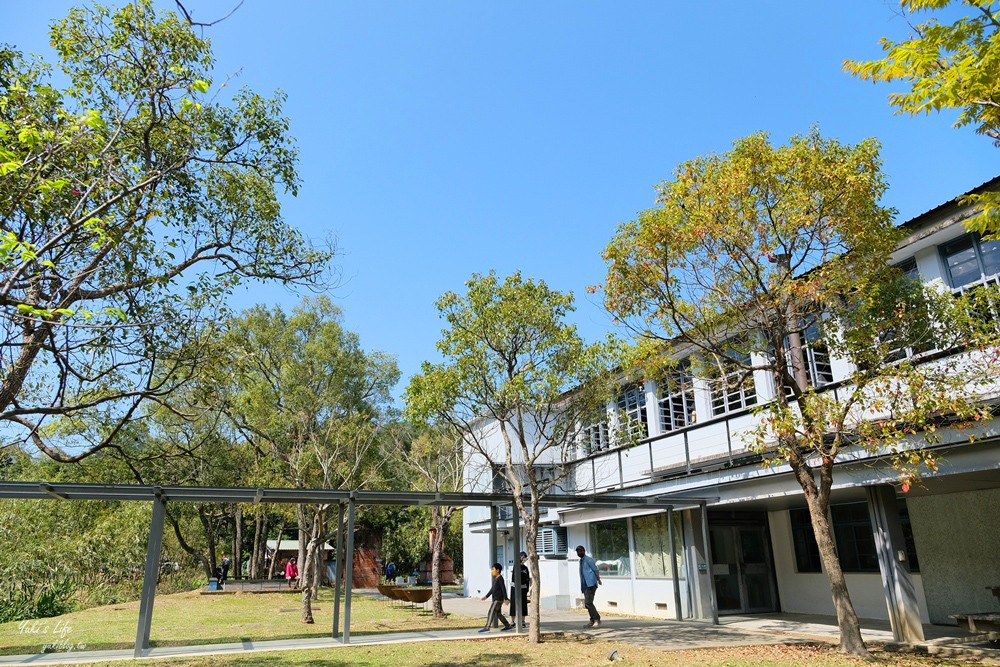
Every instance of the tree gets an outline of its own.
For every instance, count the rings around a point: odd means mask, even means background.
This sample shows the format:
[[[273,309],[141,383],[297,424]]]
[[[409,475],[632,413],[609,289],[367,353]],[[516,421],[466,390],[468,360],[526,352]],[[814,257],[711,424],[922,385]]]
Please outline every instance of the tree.
[[[386,459],[380,446],[379,432],[390,410],[390,393],[399,376],[395,361],[385,354],[364,352],[356,335],[342,328],[340,311],[325,296],[306,300],[288,316],[279,308],[255,307],[233,322],[227,340],[233,352],[234,399],[227,412],[246,441],[276,463],[280,477],[296,488],[343,489],[377,484]],[[297,506],[301,558],[302,618],[305,623],[313,623],[311,603],[319,587],[322,546],[336,533],[326,525],[330,503]]]
[[[775,149],[763,133],[737,140],[729,153],[698,158],[679,165],[672,180],[659,185],[657,205],[620,227],[604,253],[608,268],[604,302],[610,311],[640,334],[639,358],[662,366],[664,358],[691,353],[697,369],[719,391],[744,382],[757,370],[773,378],[774,397],[757,408],[759,428],[749,434],[749,446],[773,464],[787,464],[803,491],[839,622],[842,652],[862,655],[867,653],[838,558],[828,512],[835,460],[853,446],[890,457],[908,483],[921,465],[935,466],[933,455],[919,446],[922,439],[933,442],[941,423],[983,418],[988,413],[977,401],[976,392],[991,374],[988,367],[957,354],[929,364],[898,359],[901,347],[955,349],[975,343],[972,319],[952,297],[928,291],[885,264],[899,237],[888,210],[877,204],[886,187],[874,139],[851,146],[821,138],[815,130]],[[821,390],[833,378],[820,378],[805,362],[818,352],[849,361],[857,371],[835,392]]]
[[[467,294],[446,293],[436,304],[448,325],[437,346],[445,361],[438,364],[423,363],[421,374],[414,376],[406,390],[407,413],[416,419],[432,420],[459,430],[472,456],[466,460],[472,466],[478,459],[487,475],[500,474],[507,484],[526,529],[524,533],[534,589],[531,597],[529,639],[540,642],[539,623],[538,561],[535,540],[538,530],[541,498],[550,490],[563,482],[581,428],[606,406],[609,369],[614,366],[614,345],[608,342],[588,346],[565,320],[574,308],[572,295],[550,289],[543,281],[524,280],[518,272],[500,281],[493,271],[487,275],[475,274],[466,284]]]
[[[879,41],[886,56],[876,61],[845,61],[844,68],[855,76],[875,82],[905,81],[910,90],[889,94],[889,104],[899,112],[914,115],[947,109],[961,110],[955,127],[974,126],[977,133],[990,137],[1000,147],[1000,15],[1000,6],[993,0],[900,0],[903,12],[945,11],[955,5],[965,5],[971,13],[949,24],[933,18],[917,25],[909,24],[913,33],[906,41],[894,42],[885,37]],[[971,223],[974,229],[990,234],[1000,233],[1000,194],[988,192],[969,195],[966,203],[981,205],[982,213]]]
[[[456,431],[451,425],[444,425],[439,428],[415,433],[413,428],[397,428],[395,451],[400,452],[406,470],[412,474],[411,485],[419,490],[439,492],[458,492],[462,490],[464,469],[464,440],[461,432]],[[460,511],[460,507],[431,505],[430,510],[431,529],[432,583],[432,610],[436,619],[445,617],[442,602],[441,577],[441,566],[445,543],[453,517]]]
[[[17,432],[55,460],[77,461],[108,445],[145,402],[165,402],[200,363],[201,336],[217,335],[204,322],[219,321],[227,293],[246,279],[273,279],[305,285],[321,282],[330,251],[316,249],[282,220],[278,195],[297,192],[296,149],[281,109],[282,94],[269,99],[244,89],[224,99],[225,82],[212,93],[210,43],[172,13],[154,11],[152,0],[137,0],[117,9],[100,6],[75,10],[52,27],[51,36],[62,76],[52,77],[52,67],[5,47],[0,51],[0,418],[9,433]],[[82,445],[64,432],[61,438],[44,433],[47,419],[81,413],[111,425],[104,441]]]

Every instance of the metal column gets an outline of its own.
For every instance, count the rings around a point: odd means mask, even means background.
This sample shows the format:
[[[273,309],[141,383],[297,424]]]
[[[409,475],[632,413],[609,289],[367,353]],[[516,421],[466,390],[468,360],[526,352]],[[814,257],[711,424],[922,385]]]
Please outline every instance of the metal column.
[[[889,617],[895,641],[903,643],[913,643],[925,641],[915,588],[910,573],[904,536],[902,531],[894,487],[887,485],[865,487],[876,546],[876,550]]]
[[[496,560],[497,544],[497,510],[494,505],[490,505],[490,522],[489,543],[490,553],[487,567],[491,567]]]
[[[339,616],[342,578],[343,550],[343,535],[344,507],[342,503],[338,503],[338,515],[335,542],[335,565],[334,588],[332,639],[339,635]]]
[[[348,521],[346,539],[345,576],[345,602],[344,623],[343,644],[350,644],[350,627],[353,572],[354,530],[355,520],[355,504],[353,492],[348,502]]]
[[[152,514],[143,583],[141,594],[139,614],[134,651],[134,657],[142,657],[143,651],[149,649],[151,623],[155,592],[158,576],[165,518],[165,502],[158,493],[152,504]]]
[[[671,574],[673,581],[673,593],[675,608],[675,614],[676,620],[681,621],[682,617],[680,585],[675,546],[674,512],[672,507],[667,510],[668,532],[668,537],[670,545],[671,569]]]
[[[515,556],[512,571],[512,578],[514,593],[517,597],[516,604],[515,632],[519,633],[523,631],[524,627],[523,623],[525,610],[521,608],[523,599],[521,595],[521,572],[519,552],[520,552],[520,533],[519,512],[516,503],[512,503],[512,525],[514,549]]]
[[[715,587],[712,556],[710,544],[710,538],[707,511],[707,502],[700,502],[700,507],[704,555],[706,561],[709,584],[709,589],[712,619],[713,624],[719,625],[718,607]]]

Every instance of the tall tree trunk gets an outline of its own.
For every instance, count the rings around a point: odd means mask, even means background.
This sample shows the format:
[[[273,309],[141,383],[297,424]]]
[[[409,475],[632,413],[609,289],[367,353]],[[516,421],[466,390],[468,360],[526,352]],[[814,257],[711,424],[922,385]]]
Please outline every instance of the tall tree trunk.
[[[212,517],[201,504],[197,509],[199,517],[206,539],[209,563],[209,578],[214,577],[215,570],[217,565],[216,540]]]
[[[862,638],[860,624],[849,593],[836,548],[832,525],[829,519],[829,504],[833,462],[831,457],[824,458],[819,472],[820,480],[818,486],[806,462],[800,456],[793,456],[789,462],[804,492],[819,553],[827,575],[837,616],[840,633],[839,650],[845,654],[867,657],[869,654]]]
[[[271,580],[274,576],[274,572],[278,561],[279,560],[278,555],[281,544],[282,536],[285,526],[284,521],[281,521],[278,527],[276,543],[275,549],[268,570],[267,578]]]
[[[443,609],[442,599],[441,578],[440,574],[444,542],[453,508],[443,508],[436,506],[431,506],[431,515],[434,534],[431,544],[432,562],[431,566],[432,580],[432,610],[434,618],[444,618],[446,615]]]
[[[243,540],[242,533],[243,513],[241,505],[237,505],[234,512],[234,535],[232,565],[235,569],[234,578],[238,579],[242,577],[242,542]]]
[[[261,567],[263,563],[261,534],[263,533],[263,519],[259,512],[254,516],[254,531],[249,570],[249,578],[254,579],[259,579]]]

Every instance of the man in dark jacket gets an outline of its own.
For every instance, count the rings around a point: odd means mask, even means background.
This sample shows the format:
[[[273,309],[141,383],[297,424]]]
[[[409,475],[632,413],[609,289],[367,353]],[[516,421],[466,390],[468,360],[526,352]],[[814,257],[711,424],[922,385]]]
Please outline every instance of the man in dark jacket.
[[[490,591],[480,599],[492,598],[491,605],[488,613],[486,625],[479,632],[489,632],[496,619],[502,622],[504,626],[501,631],[507,631],[512,629],[513,627],[504,616],[502,612],[502,605],[507,598],[507,594],[504,580],[502,574],[502,566],[498,563],[494,563],[492,567],[492,573],[493,579]]]
[[[520,567],[520,582],[521,588],[519,592],[515,590],[514,582],[512,579],[510,590],[510,615],[512,620],[516,621],[517,613],[519,608],[525,623],[527,623],[528,603],[528,596],[530,585],[530,573],[527,563],[527,552],[521,551],[519,555],[519,566],[514,567]]]

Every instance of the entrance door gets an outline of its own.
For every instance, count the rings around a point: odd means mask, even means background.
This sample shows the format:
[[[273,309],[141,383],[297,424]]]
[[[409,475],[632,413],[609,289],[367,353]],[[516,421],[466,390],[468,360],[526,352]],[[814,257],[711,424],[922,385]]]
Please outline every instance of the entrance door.
[[[714,579],[719,612],[731,614],[772,612],[776,610],[769,544],[765,526],[729,525],[710,526],[710,532]]]

